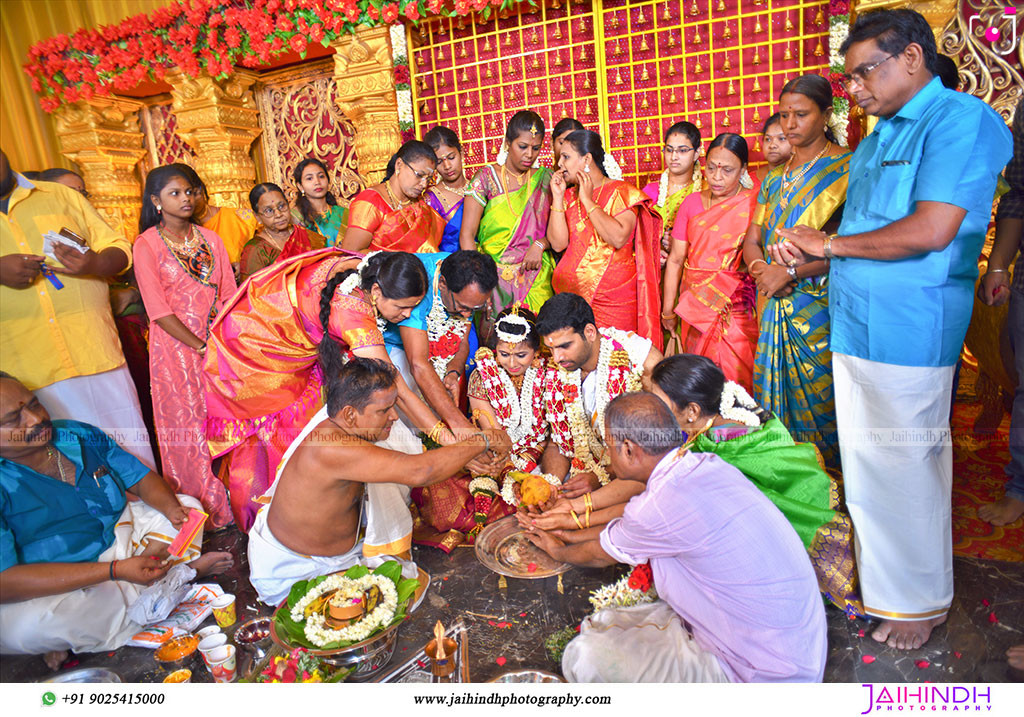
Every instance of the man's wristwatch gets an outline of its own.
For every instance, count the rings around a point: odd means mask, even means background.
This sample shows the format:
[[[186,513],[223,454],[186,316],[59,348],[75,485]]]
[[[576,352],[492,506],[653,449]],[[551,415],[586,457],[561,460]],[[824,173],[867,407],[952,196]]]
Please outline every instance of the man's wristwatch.
[[[796,267],[791,266],[786,269],[787,273],[793,281],[798,281],[797,271]]]

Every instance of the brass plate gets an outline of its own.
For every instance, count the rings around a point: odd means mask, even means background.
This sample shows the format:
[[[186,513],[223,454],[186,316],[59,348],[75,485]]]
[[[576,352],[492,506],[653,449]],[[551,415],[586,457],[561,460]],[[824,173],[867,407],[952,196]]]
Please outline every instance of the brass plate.
[[[555,560],[529,542],[515,515],[510,515],[484,528],[476,538],[475,549],[478,560],[486,567],[499,574],[511,577],[526,579],[536,579],[549,577],[563,573],[570,569],[570,565]],[[537,567],[531,572],[528,566],[532,563]]]

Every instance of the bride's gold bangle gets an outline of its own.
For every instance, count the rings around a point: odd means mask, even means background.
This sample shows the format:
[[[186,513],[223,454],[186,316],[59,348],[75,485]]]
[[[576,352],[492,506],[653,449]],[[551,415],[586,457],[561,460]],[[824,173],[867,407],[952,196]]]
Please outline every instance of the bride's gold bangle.
[[[584,527],[575,511],[571,510],[570,515],[577,525],[579,530],[583,530]]]

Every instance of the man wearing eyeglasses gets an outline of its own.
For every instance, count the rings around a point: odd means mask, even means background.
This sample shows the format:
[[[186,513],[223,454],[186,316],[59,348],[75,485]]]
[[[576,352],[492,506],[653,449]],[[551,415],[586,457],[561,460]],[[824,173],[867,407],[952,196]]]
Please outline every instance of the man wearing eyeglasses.
[[[389,324],[384,336],[390,358],[408,384],[420,393],[441,420],[432,438],[436,439],[446,426],[458,437],[477,430],[458,407],[461,382],[465,371],[473,316],[487,306],[488,300],[498,281],[497,266],[492,258],[479,252],[462,250],[450,254],[445,252],[416,254],[426,269],[430,288],[422,302],[414,308],[410,317],[396,326]],[[484,473],[494,467],[477,458],[468,465],[473,471]]]
[[[933,32],[922,16],[911,10],[881,10],[859,16],[844,44],[847,90],[864,111],[879,118],[875,130],[861,142],[851,160],[847,201],[839,233],[829,236],[804,226],[778,232],[787,239],[778,259],[800,262],[812,256],[830,259],[830,307],[837,418],[847,503],[857,538],[857,562],[866,613],[882,620],[872,637],[900,650],[923,646],[934,628],[944,622],[953,597],[951,514],[952,452],[949,430],[949,407],[953,375],[971,315],[974,284],[999,173],[1011,156],[1011,135],[999,115],[978,98],[944,88],[936,74],[937,56]]]

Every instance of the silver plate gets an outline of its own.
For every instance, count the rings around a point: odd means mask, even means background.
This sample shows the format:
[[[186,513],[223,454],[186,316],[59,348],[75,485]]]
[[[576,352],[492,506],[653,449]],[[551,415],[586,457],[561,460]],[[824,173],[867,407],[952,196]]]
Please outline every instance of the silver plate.
[[[488,681],[491,683],[564,683],[567,681],[557,674],[543,670],[535,670],[527,669],[508,672]]]
[[[496,573],[511,577],[526,579],[536,579],[549,577],[569,571],[571,565],[557,561],[535,546],[527,539],[525,531],[519,524],[515,515],[511,515],[493,523],[484,528],[477,537],[475,543],[475,550],[478,560],[485,566]]]
[[[61,673],[39,681],[45,683],[121,683],[122,681],[120,677],[117,673],[105,668],[85,668],[83,669],[73,670]]]

